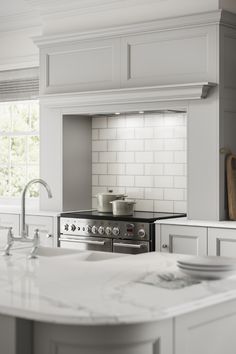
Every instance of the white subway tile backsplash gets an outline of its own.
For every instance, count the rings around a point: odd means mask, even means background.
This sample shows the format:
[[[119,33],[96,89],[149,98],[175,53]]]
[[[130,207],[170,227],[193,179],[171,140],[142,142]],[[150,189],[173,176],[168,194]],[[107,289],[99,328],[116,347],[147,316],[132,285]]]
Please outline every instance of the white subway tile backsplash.
[[[135,162],[134,161],[134,152],[118,152],[117,155],[117,162],[126,163],[124,162],[129,163]]]
[[[162,114],[146,114],[145,117],[145,125],[146,127],[150,127],[163,126],[164,124],[164,115]]]
[[[92,172],[93,176],[95,174],[107,174],[107,164],[98,163],[94,163],[93,165],[92,163]]]
[[[187,205],[186,201],[174,201],[174,212],[179,213],[186,213],[187,209]]]
[[[156,176],[154,180],[154,183],[155,187],[160,188],[166,188],[164,187],[169,188],[167,187],[172,188],[174,186],[174,182],[173,178],[175,177],[172,176]]]
[[[172,188],[168,189],[165,189],[164,192],[164,200],[179,200],[183,201],[184,199],[184,191],[183,189],[179,189]]]
[[[174,136],[174,128],[170,126],[171,127],[167,126],[163,126],[165,127],[156,127],[155,130],[155,137],[160,139],[163,138],[161,139],[169,138],[173,138]]]
[[[99,180],[97,175],[92,175],[92,186],[96,186],[99,185]]]
[[[108,151],[124,151],[125,149],[125,140],[112,140],[108,141]]]
[[[162,139],[147,139],[149,140],[145,140],[145,150],[148,151],[162,151],[164,148],[164,140]]]
[[[155,152],[154,159],[156,163],[172,163],[174,160],[174,152],[170,151],[162,151],[158,152]]]
[[[153,200],[144,200],[146,199],[140,200],[138,199],[137,201],[136,199],[135,210],[142,211],[153,211],[153,204],[154,204]]]
[[[99,156],[98,152],[92,152],[92,162],[95,163],[93,162],[98,162],[99,158]]]
[[[144,164],[127,164],[126,167],[126,175],[144,175]]]
[[[108,163],[112,162],[116,162],[116,154],[118,153],[114,152],[100,152],[99,155],[99,161],[102,162],[106,162]]]
[[[164,168],[162,164],[145,164],[145,175],[155,175],[153,176],[159,175],[163,175],[163,172]]]
[[[100,129],[99,131],[99,135],[100,139],[115,139],[116,137],[116,129]]]
[[[152,152],[135,152],[135,161],[139,163],[139,162],[144,163],[148,163],[153,162],[154,158],[154,153]]]
[[[116,178],[118,178],[114,175],[99,175],[99,185],[104,186],[115,186],[116,184]]]
[[[168,201],[154,200],[154,211],[158,212],[162,211],[169,212],[174,212],[174,201]]]
[[[184,175],[184,164],[165,164],[164,169],[164,174],[167,175],[175,176],[178,175]]]
[[[93,192],[93,196],[100,192],[112,189],[116,192],[126,193],[129,197],[137,200],[136,210],[182,212],[186,212],[186,175],[187,171],[186,164],[186,114],[160,113],[152,113],[138,114],[139,113],[130,115],[122,114],[118,116],[98,117],[92,118],[92,152]],[[93,198],[93,207],[96,207],[96,198]]]
[[[125,126],[126,124],[126,118],[123,116],[111,116],[113,117],[108,117],[108,128],[119,128],[119,127],[121,128]]]
[[[93,118],[92,119],[92,126],[93,130],[95,128],[107,128],[107,117],[95,117]]]
[[[127,194],[129,198],[140,199],[144,199],[145,188],[139,188],[131,187],[127,187],[126,190],[126,194]]]
[[[92,140],[96,140],[99,139],[99,130],[97,129],[92,129]]]
[[[123,175],[125,176],[117,176],[117,186],[133,186],[134,184],[134,176],[129,176]]]
[[[163,195],[164,193],[163,188],[146,188],[145,191],[145,199],[152,199],[159,200],[163,200]]]
[[[186,176],[174,176],[174,187],[177,188],[181,188],[186,189],[187,187],[187,180]]]
[[[154,137],[154,129],[150,127],[146,127],[142,128],[135,128],[135,138],[140,139],[150,139]]]
[[[126,151],[143,151],[144,149],[144,141],[142,140],[129,140],[127,141],[126,142]]]
[[[143,114],[139,114],[135,115],[131,115],[127,116],[126,121],[126,126],[129,127],[143,127],[144,125],[144,119]]]
[[[187,155],[186,151],[175,151],[174,154],[174,162],[177,163],[182,163],[186,164],[187,160]]]
[[[117,139],[134,139],[134,128],[120,128],[118,129],[117,130]]]
[[[184,150],[185,139],[166,139],[164,142],[164,149],[166,150],[170,150],[174,151],[179,150]]]
[[[95,151],[107,151],[107,141],[95,140],[97,141],[92,141],[92,150]]]
[[[125,173],[125,164],[117,164],[112,163],[108,164],[108,174],[120,175],[124,175]]]
[[[154,177],[152,176],[135,176],[135,186],[138,187],[153,187],[154,183]]]
[[[92,186],[92,196],[95,197],[97,197],[95,196],[99,193],[102,193],[107,192],[107,188],[102,186]]]

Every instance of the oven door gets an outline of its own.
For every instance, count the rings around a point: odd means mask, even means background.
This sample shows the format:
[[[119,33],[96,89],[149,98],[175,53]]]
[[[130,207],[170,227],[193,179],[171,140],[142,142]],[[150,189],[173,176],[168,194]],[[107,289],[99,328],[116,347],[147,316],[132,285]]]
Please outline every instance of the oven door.
[[[95,237],[97,238],[91,237],[74,236],[66,235],[61,235],[59,239],[59,247],[65,248],[76,249],[83,251],[88,250],[107,252],[112,252],[112,241],[111,239],[103,238]]]
[[[149,242],[142,241],[118,240],[114,239],[113,242],[113,252],[119,253],[132,254],[136,254],[150,252],[150,247]]]

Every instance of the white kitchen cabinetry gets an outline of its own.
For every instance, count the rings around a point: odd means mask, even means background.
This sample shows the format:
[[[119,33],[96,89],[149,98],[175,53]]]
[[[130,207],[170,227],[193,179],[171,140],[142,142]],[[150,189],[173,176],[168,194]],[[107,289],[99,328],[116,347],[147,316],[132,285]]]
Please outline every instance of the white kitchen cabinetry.
[[[40,91],[45,94],[52,93],[73,92],[88,91],[101,89],[120,88],[120,39],[107,39],[103,40],[77,42],[73,41],[72,43],[52,46],[52,45],[44,47],[40,53],[41,60],[40,71],[41,84]]]
[[[207,27],[190,29],[177,29],[165,32],[149,33],[141,35],[131,36],[121,39],[121,87],[129,87],[155,85],[176,84],[206,80],[216,82],[214,66],[215,61],[212,55],[215,42],[215,29],[211,27]]]
[[[231,257],[236,257],[236,229],[213,228],[212,228],[208,228],[208,255],[226,256]]]
[[[207,228],[201,227],[193,227],[174,225],[160,225],[156,230],[156,250],[163,252],[176,253],[194,255],[207,255]]]
[[[19,219],[19,215],[15,214],[9,214],[1,213],[0,216],[0,226],[7,227],[12,227],[14,235],[19,235],[19,234],[20,228],[19,230],[20,224]],[[7,242],[7,234],[8,230],[0,230],[0,248],[4,248]]]
[[[35,229],[39,230],[40,241],[40,245],[42,246],[49,247],[53,247],[54,245],[54,228],[55,230],[54,223],[54,218],[49,216],[28,215],[26,215],[26,220],[25,218],[27,230],[30,237],[33,237]]]

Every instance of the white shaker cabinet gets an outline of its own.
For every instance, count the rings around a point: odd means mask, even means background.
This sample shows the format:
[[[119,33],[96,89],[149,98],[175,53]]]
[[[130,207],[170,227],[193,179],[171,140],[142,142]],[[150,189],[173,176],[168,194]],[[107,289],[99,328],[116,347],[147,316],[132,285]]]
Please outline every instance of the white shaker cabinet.
[[[193,255],[207,255],[207,228],[201,227],[193,227],[174,225],[156,225],[156,251],[172,253],[186,254]]]
[[[208,228],[208,255],[226,256],[231,257],[236,257],[236,229],[216,228]]]
[[[19,235],[19,230],[20,232],[19,226],[20,228],[19,215],[17,214],[9,214],[1,213],[0,216],[0,226],[7,227],[12,227],[14,235]],[[8,230],[0,230],[0,249],[4,248],[7,242],[7,234]]]
[[[25,218],[28,235],[32,238],[34,234],[35,229],[39,230],[40,241],[40,245],[42,246],[49,247],[53,247],[54,245],[54,235],[56,226],[54,225],[55,221],[53,217],[47,216],[30,215],[26,215],[26,220]]]

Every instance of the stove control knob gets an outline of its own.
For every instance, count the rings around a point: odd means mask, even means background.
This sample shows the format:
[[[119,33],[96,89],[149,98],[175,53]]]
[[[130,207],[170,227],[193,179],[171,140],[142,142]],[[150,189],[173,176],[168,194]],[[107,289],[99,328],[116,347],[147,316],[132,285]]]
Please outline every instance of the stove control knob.
[[[138,236],[142,238],[146,237],[145,236],[145,230],[143,229],[139,229],[138,232]]]
[[[71,226],[71,231],[75,231],[76,229],[76,227],[73,223]]]
[[[64,230],[67,231],[69,230],[69,225],[67,224],[64,225]]]
[[[97,234],[98,229],[97,228],[95,225],[92,227],[92,232],[93,234]]]
[[[118,227],[114,227],[112,231],[112,232],[114,236],[118,236],[120,232],[119,228]]]
[[[105,231],[105,228],[102,226],[101,225],[98,229],[98,233],[101,235],[103,235]]]
[[[106,227],[105,232],[107,236],[108,234],[108,236],[112,234],[112,228],[110,227]]]
[[[90,225],[86,225],[85,228],[85,232],[87,233],[91,233],[91,229],[92,229]]]

